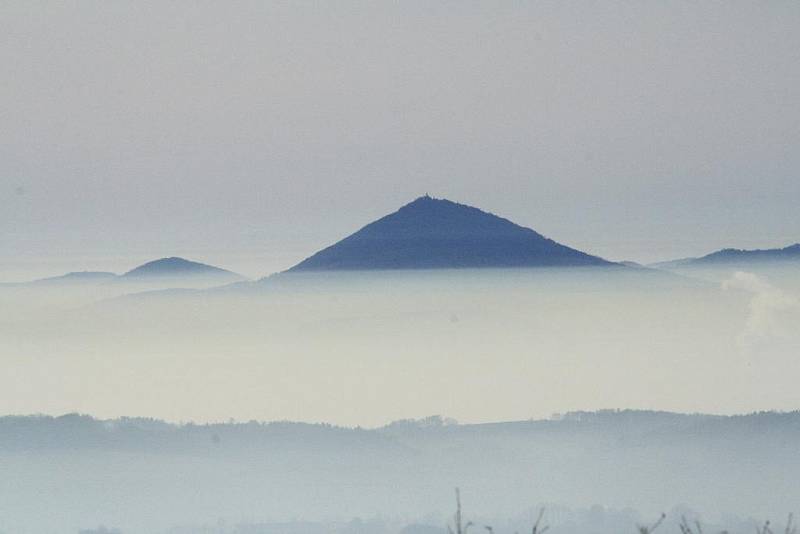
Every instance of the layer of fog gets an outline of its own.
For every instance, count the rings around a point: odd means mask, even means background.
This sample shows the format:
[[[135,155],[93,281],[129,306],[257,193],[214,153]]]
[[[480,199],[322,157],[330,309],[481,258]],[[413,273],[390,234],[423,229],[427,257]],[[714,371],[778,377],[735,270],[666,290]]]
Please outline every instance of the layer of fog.
[[[108,300],[98,288],[0,288],[0,351],[6,371],[0,377],[4,413],[63,413],[77,411],[103,417],[142,415],[172,420],[283,419],[374,426],[390,420],[442,413],[466,422],[522,419],[570,410],[624,407],[727,413],[794,408],[800,399],[795,383],[799,342],[795,287],[778,286],[769,275],[750,274],[771,292],[766,297],[734,281],[705,280],[635,269],[575,270],[557,272],[542,270],[323,274],[282,276],[220,290],[159,292]]]

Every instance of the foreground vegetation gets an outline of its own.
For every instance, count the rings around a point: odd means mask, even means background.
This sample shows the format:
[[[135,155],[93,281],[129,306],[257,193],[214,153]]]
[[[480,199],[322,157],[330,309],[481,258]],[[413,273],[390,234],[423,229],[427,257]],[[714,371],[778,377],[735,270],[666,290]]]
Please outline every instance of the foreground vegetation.
[[[455,491],[456,503],[456,511],[453,518],[453,525],[447,525],[447,534],[467,534],[470,528],[479,526],[471,521],[464,522],[461,503],[460,491],[457,487]],[[699,520],[690,521],[683,515],[678,524],[681,534],[704,534],[703,526]],[[641,525],[636,525],[639,534],[653,534],[664,522],[667,517],[663,512],[658,519],[651,524]],[[545,508],[540,508],[537,516],[530,530],[531,534],[544,534],[550,527],[542,523],[545,513]],[[794,516],[790,512],[782,534],[797,534],[797,527],[794,522]],[[769,519],[761,525],[756,527],[756,534],[776,534]],[[495,534],[494,529],[490,524],[481,526],[490,534]],[[728,534],[728,531],[722,531],[718,534]]]

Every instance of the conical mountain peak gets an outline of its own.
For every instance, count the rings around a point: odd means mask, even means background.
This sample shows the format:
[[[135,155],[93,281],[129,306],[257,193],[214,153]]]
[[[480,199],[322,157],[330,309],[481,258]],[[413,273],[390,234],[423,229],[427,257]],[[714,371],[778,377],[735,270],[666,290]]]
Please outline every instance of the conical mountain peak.
[[[547,238],[530,229],[474,207],[425,195],[403,206],[395,212],[373,222],[333,245],[320,251],[289,270],[292,271],[365,270],[461,268],[568,266],[613,265],[605,260],[565,246]]]

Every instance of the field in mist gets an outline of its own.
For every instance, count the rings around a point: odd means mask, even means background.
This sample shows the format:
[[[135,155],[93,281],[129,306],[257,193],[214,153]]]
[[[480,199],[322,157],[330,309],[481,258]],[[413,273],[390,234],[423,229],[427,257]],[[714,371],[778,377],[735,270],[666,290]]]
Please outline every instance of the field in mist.
[[[17,534],[68,533],[103,524],[128,532],[195,532],[277,534],[326,532],[396,534],[407,524],[428,524],[428,530],[405,530],[409,534],[441,534],[454,509],[452,487],[461,486],[467,519],[496,526],[499,532],[528,531],[540,505],[546,506],[554,532],[635,533],[636,522],[650,522],[666,510],[672,523],[683,515],[750,533],[749,518],[781,520],[798,503],[800,470],[796,457],[800,426],[800,413],[723,417],[645,412],[574,413],[550,420],[460,426],[441,419],[400,422],[371,430],[295,423],[254,423],[174,426],[159,421],[130,419],[99,421],[83,416],[0,418],[0,531]]]

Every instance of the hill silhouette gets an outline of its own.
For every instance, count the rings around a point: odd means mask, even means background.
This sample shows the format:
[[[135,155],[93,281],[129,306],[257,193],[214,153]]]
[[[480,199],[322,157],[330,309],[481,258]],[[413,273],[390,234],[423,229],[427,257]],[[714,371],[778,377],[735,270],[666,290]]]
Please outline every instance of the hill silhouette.
[[[446,200],[423,196],[402,207],[398,211],[369,224],[355,233],[320,251],[291,268],[288,272],[344,270],[433,269],[450,268],[600,266],[618,265],[602,259],[565,246],[543,236],[533,230],[473,207]]]
[[[188,260],[178,257],[169,257],[160,259],[145,263],[125,273],[120,278],[129,280],[164,277],[202,277],[225,278],[232,280],[242,280],[243,277],[230,271],[213,266]]]

